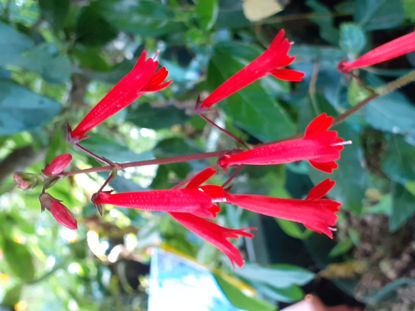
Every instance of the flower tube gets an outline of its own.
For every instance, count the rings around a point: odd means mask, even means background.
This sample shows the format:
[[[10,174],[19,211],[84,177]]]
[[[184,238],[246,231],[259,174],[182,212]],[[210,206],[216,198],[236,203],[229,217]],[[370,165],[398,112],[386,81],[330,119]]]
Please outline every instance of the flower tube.
[[[72,230],[77,230],[77,221],[68,209],[58,200],[53,197],[47,193],[42,193],[39,198],[41,205],[42,211],[47,210],[51,213],[58,223]]]
[[[304,76],[304,73],[290,69],[284,68],[293,62],[295,58],[288,55],[289,50],[291,45],[288,39],[284,38],[285,31],[281,30],[277,35],[267,50],[256,59],[227,80],[215,90],[201,103],[201,107],[198,109],[208,108],[259,79],[269,74],[273,75],[274,77],[283,80],[300,82]]]
[[[74,130],[68,129],[68,141],[74,144],[86,138],[85,134],[93,128],[108,118],[129,105],[135,100],[145,93],[158,91],[168,86],[172,81],[164,82],[169,72],[163,67],[156,71],[158,62],[151,58],[146,59],[146,51],[143,51],[132,71],[116,84],[110,91],[83,119]]]
[[[330,117],[323,113],[312,121],[308,126],[302,139],[295,139],[258,147],[243,152],[232,154],[228,154],[219,159],[219,165],[223,168],[239,165],[270,165],[286,163],[303,160],[308,160],[313,167],[325,172],[330,173],[338,167],[335,161],[340,158],[340,153],[343,148],[343,144],[351,142],[345,142],[337,136],[337,131],[328,131],[333,121],[333,117]]]
[[[63,172],[64,169],[69,166],[72,160],[72,155],[68,153],[66,153],[58,156],[49,164],[46,165],[45,169],[42,170],[42,173],[46,176],[50,177],[58,175]]]
[[[220,226],[212,222],[188,213],[172,213],[171,211],[170,215],[177,221],[186,228],[207,241],[223,252],[230,260],[233,266],[236,264],[237,266],[242,267],[244,263],[242,256],[239,251],[228,239],[233,238],[238,238],[241,236],[252,238],[253,234],[245,231],[248,230],[257,230],[254,228],[232,229]]]
[[[391,59],[396,58],[405,54],[415,51],[415,31],[395,39],[380,46],[368,52],[362,56],[355,60],[350,62],[341,61],[338,65],[338,70],[344,73],[353,69],[365,67],[384,62]]]

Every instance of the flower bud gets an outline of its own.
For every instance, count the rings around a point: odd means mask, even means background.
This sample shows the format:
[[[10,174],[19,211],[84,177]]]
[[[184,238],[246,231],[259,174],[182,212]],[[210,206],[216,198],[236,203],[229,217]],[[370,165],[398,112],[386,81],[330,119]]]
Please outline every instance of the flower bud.
[[[49,177],[56,176],[63,172],[64,169],[69,166],[72,160],[72,156],[68,153],[65,153],[58,156],[49,164],[47,164],[45,168],[42,172],[44,175]]]
[[[23,190],[27,190],[33,188],[39,184],[43,181],[42,177],[36,174],[20,172],[16,172],[13,177],[15,182],[16,182],[18,187]]]
[[[53,197],[47,193],[42,193],[39,198],[41,204],[42,212],[46,209],[51,212],[51,213],[58,223],[68,228],[73,230],[77,229],[77,221],[68,209],[58,200]]]

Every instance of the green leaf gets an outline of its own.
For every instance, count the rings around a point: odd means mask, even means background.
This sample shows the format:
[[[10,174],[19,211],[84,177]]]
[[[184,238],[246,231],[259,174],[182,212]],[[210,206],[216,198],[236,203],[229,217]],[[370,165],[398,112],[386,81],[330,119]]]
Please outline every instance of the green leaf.
[[[0,40],[0,65],[10,64],[15,59],[19,57],[20,53],[29,49],[34,45],[32,40],[30,38],[14,29],[14,28],[0,22],[0,38],[7,38],[7,40]]]
[[[35,273],[35,269],[32,256],[31,254],[25,245],[19,244],[10,239],[6,237],[4,240],[4,249],[3,247],[4,254],[4,258],[13,274],[18,277],[24,281],[29,281],[34,279]]]
[[[215,279],[225,295],[234,306],[248,311],[275,311],[275,306],[268,303],[264,301],[251,297],[247,296],[239,289],[227,281],[218,274],[214,274]]]
[[[415,153],[415,147],[406,143],[402,136],[395,135],[387,135],[387,149],[384,155],[382,163],[382,168],[385,173],[393,180],[402,184],[415,179],[415,164],[413,160]]]
[[[415,21],[415,0],[401,0],[403,8],[407,17],[408,17],[413,21]]]
[[[395,184],[393,192],[392,203],[392,213],[390,219],[389,228],[391,232],[396,231],[400,227],[411,217],[412,217],[415,212],[415,197],[409,192],[403,186],[399,184]]]
[[[39,6],[41,10],[42,15],[52,26],[55,31],[60,30],[64,25],[66,16],[69,12],[70,4],[70,0],[39,0]]]
[[[343,23],[340,27],[340,46],[345,52],[350,53],[357,54],[365,47],[366,41],[365,35],[361,27],[353,23]]]
[[[365,118],[368,123],[377,129],[390,132],[394,134],[400,134],[404,135],[406,141],[414,145],[415,143],[415,106],[410,103],[400,92],[394,92],[393,93],[377,98],[370,102],[364,109]]]
[[[220,7],[219,11],[218,18],[216,25],[219,28],[237,28],[246,27],[250,25],[250,21],[244,16],[242,5],[242,1],[226,0],[220,0]]]
[[[354,79],[353,79],[350,84],[348,90],[348,101],[351,106],[355,106],[365,99],[370,95],[369,91],[360,86],[358,82]]]
[[[276,301],[282,302],[289,303],[301,300],[304,296],[304,292],[300,287],[296,285],[292,285],[288,287],[284,288],[277,288],[261,284],[255,284],[255,289],[259,291],[263,295],[268,297]]]
[[[44,43],[22,53],[19,58],[17,58],[7,64],[10,65],[14,65],[39,74],[47,81],[53,83],[64,83],[68,81],[72,72],[72,66],[68,57],[59,53],[57,46],[51,43]]]
[[[202,28],[208,30],[212,28],[216,21],[218,14],[218,0],[199,0],[196,7],[196,12],[198,16],[199,20],[198,21]]]
[[[411,194],[415,196],[415,181],[409,181],[411,182],[406,182],[404,186],[405,186],[405,187]]]
[[[311,281],[314,277],[314,273],[302,268],[292,265],[274,265],[268,268],[260,266],[256,264],[246,263],[244,267],[235,271],[235,273],[250,281],[263,283],[277,288],[285,288],[294,285],[303,285]]]
[[[154,153],[161,156],[166,157],[176,156],[190,154],[199,153],[203,151],[201,148],[196,145],[191,141],[182,139],[182,138],[173,137],[173,138],[164,139],[158,143],[154,149]]]
[[[78,19],[77,26],[76,24],[77,41],[85,45],[96,46],[103,45],[112,40],[116,38],[118,32],[100,13],[98,7],[99,3],[96,2],[83,9]]]
[[[239,91],[222,102],[220,106],[233,120],[237,126],[245,130],[255,137],[264,141],[268,141],[289,136],[295,133],[294,125],[284,110],[279,105],[265,90],[260,84],[260,82],[256,82]],[[208,82],[212,89],[216,87],[244,67],[248,61],[243,62],[239,59],[235,58],[235,56],[227,53],[229,46],[222,50],[222,45],[218,45],[215,49],[215,53],[210,62],[208,69]],[[243,45],[238,45],[241,49]],[[252,49],[248,48],[249,52]]]
[[[333,258],[342,255],[346,253],[352,248],[354,244],[352,240],[353,239],[348,238],[348,239],[341,241],[338,243],[336,245],[330,252],[329,255],[330,258]]]
[[[357,7],[355,17],[356,22],[366,30],[374,30],[387,29],[398,26],[404,21],[405,15],[402,5],[401,1],[379,0],[363,0],[359,1],[356,1]]]
[[[175,14],[168,6],[161,2],[157,1],[142,0],[138,1],[120,0],[100,0],[97,5],[97,9],[104,18],[119,30],[128,32],[146,37],[153,37],[168,34],[182,32],[186,29],[181,21],[177,21]]]
[[[300,229],[300,227],[297,223],[283,219],[276,218],[276,220],[281,229],[289,236],[299,239],[305,239],[309,237],[312,233],[312,231],[307,229],[305,230]]]
[[[135,109],[129,109],[128,115],[126,120],[133,123],[138,126],[146,128],[156,129],[169,128],[177,124],[182,124],[189,118],[184,111],[173,106],[168,106],[159,108],[153,107],[148,103],[143,103]]]
[[[341,49],[333,47],[322,46],[314,45],[296,44],[291,47],[290,51],[290,55],[296,55],[296,63],[300,63],[309,65],[312,63],[319,62],[320,68],[332,70],[337,67],[337,65],[346,55]]]
[[[333,19],[332,14],[329,9],[316,0],[307,0],[306,4],[316,13],[322,15],[327,15],[322,17],[313,18],[311,17],[310,19],[319,26],[320,32],[320,36],[327,41],[333,45],[337,45],[339,38],[339,33],[337,27],[334,27],[334,23]]]
[[[0,135],[7,135],[27,130],[32,130],[51,121],[54,116],[57,115],[60,110],[60,104],[52,99],[39,95],[8,80],[0,80]]]
[[[8,307],[13,308],[16,303],[20,300],[22,289],[22,285],[20,284],[18,284],[9,289],[8,289],[4,295],[1,306],[5,306]]]
[[[94,134],[94,135],[79,144],[90,150],[98,155],[106,158],[112,161],[119,162],[141,161],[153,159],[153,154],[150,152],[146,152],[138,154],[130,150],[128,147],[117,142],[113,139],[109,138],[99,135]]]

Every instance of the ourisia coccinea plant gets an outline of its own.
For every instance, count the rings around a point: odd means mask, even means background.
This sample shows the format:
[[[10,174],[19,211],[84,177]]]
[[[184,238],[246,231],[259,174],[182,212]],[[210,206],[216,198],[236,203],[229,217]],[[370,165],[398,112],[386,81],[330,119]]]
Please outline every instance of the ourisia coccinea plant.
[[[333,238],[337,217],[341,203],[325,197],[336,183],[328,177],[312,188],[305,199],[281,198],[256,194],[241,194],[227,187],[245,165],[276,165],[306,160],[316,169],[326,173],[332,173],[338,166],[337,162],[341,157],[341,152],[346,144],[352,143],[339,137],[337,131],[331,128],[355,112],[358,108],[353,108],[336,118],[323,113],[311,120],[303,135],[298,135],[284,140],[250,147],[223,128],[223,132],[244,146],[244,150],[238,149],[222,150],[211,152],[127,163],[113,163],[81,146],[80,142],[88,138],[88,134],[108,118],[129,105],[144,93],[160,91],[168,86],[172,81],[166,81],[169,73],[165,67],[158,68],[158,63],[144,51],[131,71],[97,104],[86,115],[73,130],[68,124],[67,141],[107,165],[84,170],[64,171],[71,165],[72,155],[67,153],[59,155],[38,174],[18,172],[13,176],[19,188],[26,190],[43,183],[43,188],[39,197],[42,210],[48,210],[58,223],[70,229],[77,229],[77,221],[68,208],[46,191],[60,179],[82,173],[111,171],[109,177],[98,191],[92,195],[92,201],[101,213],[103,205],[108,204],[140,210],[166,212],[180,224],[213,245],[225,254],[233,265],[244,266],[243,254],[228,240],[243,237],[252,238],[255,228],[226,228],[215,223],[215,219],[221,211],[221,205],[232,204],[251,212],[301,223],[307,228]],[[212,106],[267,75],[271,75],[278,79],[296,82],[302,82],[304,73],[286,67],[294,61],[295,57],[288,55],[291,44],[285,36],[285,32],[281,30],[265,52],[227,80],[203,100],[197,99],[195,113],[208,120],[204,115]],[[112,178],[116,176],[119,170],[146,165],[159,165],[215,158],[217,163],[205,169],[171,189],[140,191],[134,191],[123,193],[115,193],[106,188]],[[415,50],[414,32],[372,50],[354,61],[349,62],[343,61],[338,65],[339,70],[346,73],[350,70],[379,63]],[[209,184],[209,179],[215,175],[226,174],[233,168],[237,169],[223,185]],[[380,94],[373,94],[357,106],[359,109]],[[209,120],[211,125],[221,128]]]

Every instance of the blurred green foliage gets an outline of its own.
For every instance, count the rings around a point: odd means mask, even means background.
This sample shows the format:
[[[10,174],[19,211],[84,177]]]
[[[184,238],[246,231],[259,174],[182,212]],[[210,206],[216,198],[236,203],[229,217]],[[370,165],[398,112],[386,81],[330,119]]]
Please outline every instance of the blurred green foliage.
[[[88,197],[99,188],[105,176],[93,174],[60,181],[50,191],[76,214],[80,227],[76,233],[58,226],[48,213],[41,214],[38,201],[39,187],[24,193],[15,187],[12,177],[14,171],[23,170],[38,174],[46,162],[66,151],[74,155],[73,170],[98,164],[69,146],[64,139],[65,123],[75,125],[90,108],[130,69],[143,49],[153,56],[159,51],[159,60],[169,71],[173,84],[161,92],[141,97],[138,101],[97,128],[85,146],[113,161],[132,161],[232,148],[235,144],[194,116],[192,112],[198,94],[205,96],[227,78],[258,56],[281,28],[285,29],[289,39],[296,42],[289,53],[297,57],[292,67],[307,73],[303,83],[290,84],[267,77],[219,103],[217,119],[237,135],[253,143],[280,139],[302,131],[311,119],[322,112],[337,115],[357,104],[368,95],[359,86],[336,71],[337,62],[346,57],[353,59],[380,44],[413,30],[415,2],[411,0],[393,1],[360,0],[324,1],[282,1],[283,11],[266,19],[252,22],[245,17],[241,0],[144,0],[138,1],[120,0],[80,1],[58,0],[0,0],[0,200],[0,299],[5,310],[146,310],[148,248],[161,241],[197,259],[211,268],[218,268],[251,285],[259,296],[249,297],[218,274],[218,283],[235,306],[249,310],[271,310],[279,302],[288,303],[302,299],[304,291],[300,288],[316,276],[299,265],[317,272],[333,262],[346,262],[353,259],[353,249],[360,249],[365,228],[354,225],[368,215],[386,215],[391,237],[402,236],[406,230],[413,230],[415,207],[415,112],[413,88],[407,87],[372,101],[367,107],[337,127],[341,137],[354,142],[343,151],[338,170],[331,176],[338,183],[328,196],[343,203],[337,238],[332,242],[293,223],[277,220],[271,228],[261,225],[261,218],[232,207],[227,207],[219,222],[232,227],[259,226],[258,238],[244,242],[249,262],[244,269],[232,271],[219,251],[189,233],[164,214],[152,214],[119,208],[105,211],[104,217],[97,217]],[[313,184],[327,177],[304,163],[276,167],[245,168],[234,182],[234,191],[303,199]],[[143,167],[122,172],[111,186],[118,191],[169,188],[212,163],[205,160],[157,167]],[[414,55],[409,55],[359,73],[366,84],[376,88],[408,72],[415,64]],[[373,305],[381,302],[387,295],[361,296],[362,300]],[[109,256],[116,245],[125,247],[123,255],[113,262]],[[338,281],[338,286],[353,296],[354,287]],[[9,156],[27,146],[31,148],[27,156]],[[396,281],[392,288],[411,283]],[[278,252],[280,245],[294,246]]]

